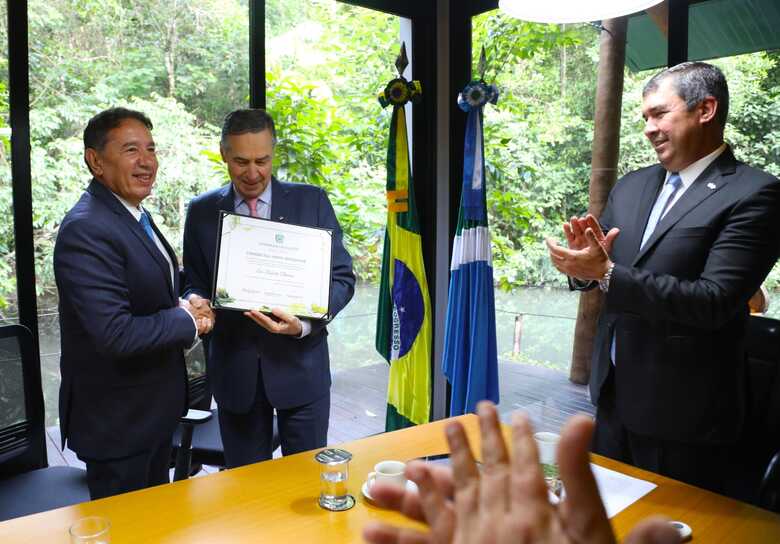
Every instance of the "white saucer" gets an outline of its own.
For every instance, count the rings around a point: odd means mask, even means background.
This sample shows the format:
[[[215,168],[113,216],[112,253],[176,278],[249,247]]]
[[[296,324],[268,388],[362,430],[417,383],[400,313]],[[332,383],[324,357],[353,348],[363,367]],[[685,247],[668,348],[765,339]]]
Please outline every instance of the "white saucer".
[[[374,500],[369,491],[368,481],[364,481],[361,488],[361,492],[365,498],[372,502]],[[410,480],[406,480],[406,492],[417,492],[418,488],[416,484]]]

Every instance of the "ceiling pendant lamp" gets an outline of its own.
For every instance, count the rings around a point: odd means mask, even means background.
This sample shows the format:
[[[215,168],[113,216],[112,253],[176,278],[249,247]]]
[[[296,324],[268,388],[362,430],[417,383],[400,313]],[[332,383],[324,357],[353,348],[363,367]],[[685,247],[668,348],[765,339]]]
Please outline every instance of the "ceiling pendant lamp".
[[[499,0],[499,8],[506,14],[526,21],[544,23],[580,23],[604,20],[635,13],[646,9],[664,0],[516,0]]]

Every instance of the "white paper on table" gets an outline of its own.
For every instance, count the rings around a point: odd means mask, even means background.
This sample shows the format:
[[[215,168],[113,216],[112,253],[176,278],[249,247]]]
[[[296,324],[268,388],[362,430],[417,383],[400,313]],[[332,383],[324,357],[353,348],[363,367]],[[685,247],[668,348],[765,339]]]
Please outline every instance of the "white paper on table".
[[[608,518],[613,517],[657,487],[654,483],[629,476],[591,463],[591,467],[594,474],[601,498],[604,504]]]

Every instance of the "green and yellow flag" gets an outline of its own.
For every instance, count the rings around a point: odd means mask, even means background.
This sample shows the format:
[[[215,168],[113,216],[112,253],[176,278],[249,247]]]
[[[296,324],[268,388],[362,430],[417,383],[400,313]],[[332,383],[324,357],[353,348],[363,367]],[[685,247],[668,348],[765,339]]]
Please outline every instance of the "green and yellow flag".
[[[421,97],[420,83],[416,81],[409,82],[401,76],[388,84],[379,99],[382,106],[393,105],[393,110],[388,144],[386,193],[388,209],[377,316],[376,349],[390,364],[386,426],[388,431],[428,422],[430,413],[431,307],[422,254],[421,238],[411,174],[404,105]],[[396,65],[402,75],[406,56],[404,47]]]

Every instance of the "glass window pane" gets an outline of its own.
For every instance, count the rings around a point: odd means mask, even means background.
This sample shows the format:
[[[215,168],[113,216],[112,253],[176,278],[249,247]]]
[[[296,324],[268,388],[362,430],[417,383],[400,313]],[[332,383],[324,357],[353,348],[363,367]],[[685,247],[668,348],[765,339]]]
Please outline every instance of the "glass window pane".
[[[198,0],[118,2],[51,0],[30,0],[29,9],[32,163],[34,218],[41,356],[48,425],[56,424],[59,377],[59,332],[56,289],[52,266],[52,253],[59,223],[87,186],[90,176],[83,161],[82,133],[90,117],[108,107],[123,106],[143,111],[152,119],[160,166],[153,194],[143,202],[164,234],[180,256],[186,204],[194,196],[226,182],[218,153],[219,128],[225,113],[248,104],[248,7],[242,0]]]
[[[18,322],[17,294],[16,288],[14,242],[14,219],[11,213],[12,204],[11,156],[10,141],[11,133],[9,116],[8,73],[8,42],[7,27],[8,19],[6,2],[0,2],[0,209],[6,210],[4,220],[0,222],[0,325],[10,324]]]
[[[275,119],[279,140],[275,153],[275,175],[282,180],[318,185],[326,190],[344,231],[345,246],[352,256],[358,282],[354,298],[328,327],[331,368],[333,380],[329,444],[384,431],[388,366],[374,348],[378,285],[385,221],[386,145],[391,111],[381,109],[376,96],[395,75],[394,61],[400,46],[400,20],[396,17],[330,0],[309,0],[293,3],[282,0],[267,0],[266,5],[266,68],[268,109]]]
[[[488,213],[492,238],[501,403],[499,408],[503,415],[519,408],[528,411],[538,429],[556,430],[571,413],[588,408],[585,387],[575,388],[568,380],[579,294],[568,291],[564,277],[550,264],[544,238],[562,239],[562,221],[587,209],[599,34],[588,25],[542,25],[520,21],[495,10],[473,18],[473,67],[477,66],[482,45],[487,49],[488,67],[484,80],[500,89],[498,103],[484,108],[484,132]]]

